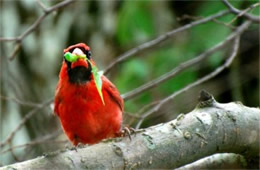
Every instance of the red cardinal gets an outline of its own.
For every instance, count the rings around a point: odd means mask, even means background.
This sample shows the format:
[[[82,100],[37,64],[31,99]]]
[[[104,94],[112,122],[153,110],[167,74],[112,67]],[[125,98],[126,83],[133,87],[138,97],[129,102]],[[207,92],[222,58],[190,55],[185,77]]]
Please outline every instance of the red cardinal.
[[[69,61],[64,57],[59,76],[59,82],[58,82],[55,95],[54,108],[55,113],[59,116],[63,129],[71,142],[75,145],[81,144],[93,144],[97,143],[103,139],[115,137],[120,134],[122,121],[122,115],[124,108],[124,102],[115,86],[104,76],[101,76],[103,101],[97,89],[92,70],[95,64],[91,57],[90,48],[83,43],[81,43],[71,46],[64,50],[64,54],[69,52],[74,56],[86,56],[87,58],[76,57],[76,59]]]

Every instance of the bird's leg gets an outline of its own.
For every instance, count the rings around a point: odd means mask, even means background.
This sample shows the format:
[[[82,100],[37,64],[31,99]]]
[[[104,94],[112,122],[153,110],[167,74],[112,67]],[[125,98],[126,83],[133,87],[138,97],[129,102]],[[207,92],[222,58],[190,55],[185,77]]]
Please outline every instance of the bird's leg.
[[[74,146],[65,146],[67,150],[75,150],[77,153],[77,146],[73,145]]]
[[[71,146],[73,147],[67,148],[70,150],[75,150],[77,153],[77,149],[84,148],[84,146],[87,146],[85,145],[84,144],[79,142],[80,143],[76,143],[78,144]]]
[[[87,146],[87,144],[79,143],[78,143],[76,147],[79,148],[85,148],[83,147]]]
[[[132,140],[131,135],[134,134],[136,133],[134,132],[136,132],[134,128],[130,127],[125,127],[119,132],[118,132],[116,136],[119,137],[123,137],[128,136],[130,140]]]

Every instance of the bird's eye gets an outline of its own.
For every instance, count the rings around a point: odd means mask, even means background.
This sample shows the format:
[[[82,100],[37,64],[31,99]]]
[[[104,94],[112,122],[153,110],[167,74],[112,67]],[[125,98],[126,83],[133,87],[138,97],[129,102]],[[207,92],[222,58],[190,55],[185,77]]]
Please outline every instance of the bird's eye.
[[[87,58],[90,59],[91,57],[91,51],[88,51],[87,54]]]
[[[87,50],[84,48],[80,48],[87,57],[89,60],[91,57],[91,51]]]

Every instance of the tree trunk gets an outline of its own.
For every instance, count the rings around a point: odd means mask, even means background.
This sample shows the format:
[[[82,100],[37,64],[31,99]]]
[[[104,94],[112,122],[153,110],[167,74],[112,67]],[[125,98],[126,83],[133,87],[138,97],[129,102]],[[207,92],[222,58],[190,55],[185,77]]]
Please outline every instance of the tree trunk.
[[[240,103],[236,102],[225,104],[221,104],[217,102],[210,96],[205,95],[200,96],[201,101],[195,109],[186,115],[182,114],[175,120],[144,129],[139,130],[132,136],[132,141],[127,137],[108,140],[95,145],[89,146],[75,150],[57,151],[34,159],[0,168],[0,170],[5,170],[9,168],[22,169],[109,169],[164,168],[176,168],[187,164],[216,153],[234,153],[243,155],[247,160],[253,160],[259,156],[259,142],[260,144],[259,134],[260,110],[257,108],[251,108],[244,106]]]

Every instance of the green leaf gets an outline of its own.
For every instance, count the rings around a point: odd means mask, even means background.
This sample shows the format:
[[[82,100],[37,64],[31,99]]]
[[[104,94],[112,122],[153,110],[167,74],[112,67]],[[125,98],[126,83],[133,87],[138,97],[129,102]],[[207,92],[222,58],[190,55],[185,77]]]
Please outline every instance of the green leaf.
[[[102,81],[101,77],[103,74],[103,72],[99,72],[97,67],[91,64],[92,70],[92,72],[94,79],[97,89],[102,101],[103,105],[105,105],[104,98],[103,100],[102,87]],[[89,63],[91,63],[90,61]]]

